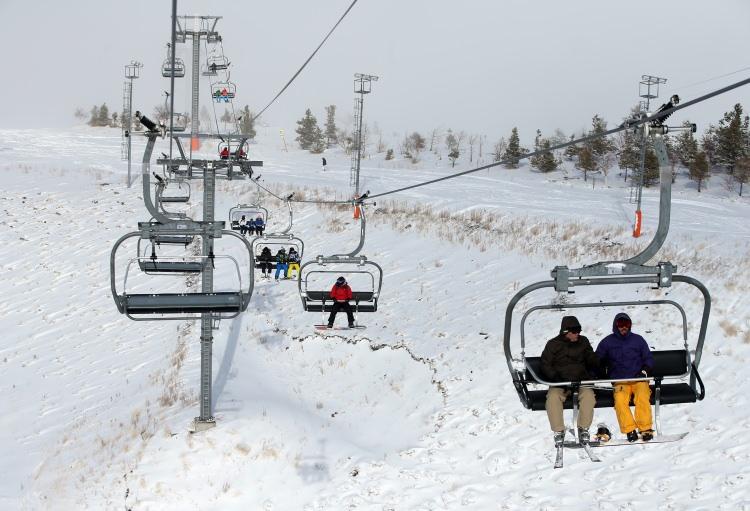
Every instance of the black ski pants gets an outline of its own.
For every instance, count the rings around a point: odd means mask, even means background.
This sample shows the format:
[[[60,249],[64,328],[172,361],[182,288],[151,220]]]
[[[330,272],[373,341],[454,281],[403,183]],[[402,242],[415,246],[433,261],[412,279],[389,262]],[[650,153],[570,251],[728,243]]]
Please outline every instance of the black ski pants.
[[[328,325],[332,326],[334,322],[337,313],[342,310],[346,312],[348,320],[349,325],[354,325],[354,318],[352,309],[351,304],[347,301],[340,302],[338,301],[334,301],[332,309],[328,319]]]

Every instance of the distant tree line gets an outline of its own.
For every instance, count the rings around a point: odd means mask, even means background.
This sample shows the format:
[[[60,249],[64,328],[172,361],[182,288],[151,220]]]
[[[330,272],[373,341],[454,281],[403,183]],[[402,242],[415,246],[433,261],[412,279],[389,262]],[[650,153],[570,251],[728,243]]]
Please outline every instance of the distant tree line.
[[[530,167],[541,173],[553,172],[567,161],[581,172],[585,181],[591,173],[603,176],[606,184],[611,170],[618,166],[624,179],[642,178],[645,187],[653,186],[659,180],[659,163],[650,138],[642,141],[638,131],[625,129],[612,137],[599,137],[556,151],[551,148],[565,142],[607,131],[607,121],[598,115],[593,115],[590,129],[577,134],[567,135],[558,129],[548,136],[537,130],[532,151],[540,153],[530,158]],[[725,175],[724,185],[742,195],[744,186],[750,179],[750,117],[744,113],[742,105],[738,103],[715,124],[710,124],[700,135],[687,130],[665,138],[674,180],[678,163],[686,169],[688,178],[695,182],[700,193],[713,175]],[[517,168],[523,155],[531,151],[521,145],[518,129],[514,127],[507,139],[503,137],[488,149],[486,136],[448,129],[434,128],[426,137],[416,131],[406,132],[397,147],[401,156],[416,165],[425,151],[431,151],[440,161],[445,154],[453,167],[460,160],[481,165],[487,155],[497,162],[502,161],[506,168]],[[325,106],[326,121],[322,129],[310,108],[306,109],[304,116],[297,121],[296,140],[301,148],[317,154],[336,144],[349,154],[356,149],[356,126],[351,132],[336,126],[336,105]],[[385,153],[385,160],[397,158],[394,148],[387,147],[378,124],[370,125],[363,123],[360,144],[364,156],[374,149],[374,153]],[[634,107],[627,120],[640,113],[638,107]],[[639,176],[643,157],[643,175]],[[684,127],[690,126],[690,122],[685,120]]]
[[[110,113],[106,103],[104,103],[100,106],[94,105],[90,110],[87,123],[89,126],[106,127],[119,127],[121,121],[117,112]],[[78,107],[74,112],[74,116],[77,120],[81,121],[85,120],[87,116],[83,108]]]

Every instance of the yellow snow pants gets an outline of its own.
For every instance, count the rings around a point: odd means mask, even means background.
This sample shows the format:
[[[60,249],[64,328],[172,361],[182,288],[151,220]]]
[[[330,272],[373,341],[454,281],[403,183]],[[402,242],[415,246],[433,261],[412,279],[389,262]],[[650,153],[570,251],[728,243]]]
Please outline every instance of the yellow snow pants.
[[[639,382],[616,382],[614,385],[614,407],[620,429],[622,433],[628,433],[636,429],[642,431],[652,429],[652,414],[650,402],[650,390],[648,382],[643,381]],[[634,395],[635,415],[632,413],[629,405],[631,397]]]
[[[287,271],[287,278],[291,278],[291,274],[293,270],[297,271],[298,274],[299,272],[300,267],[298,263],[289,263],[289,265]]]

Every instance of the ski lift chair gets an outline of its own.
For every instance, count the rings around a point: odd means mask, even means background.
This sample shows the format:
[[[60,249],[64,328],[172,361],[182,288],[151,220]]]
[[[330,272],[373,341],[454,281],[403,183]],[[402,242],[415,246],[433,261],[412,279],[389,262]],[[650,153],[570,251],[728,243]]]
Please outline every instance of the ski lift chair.
[[[253,239],[251,245],[255,260],[255,267],[259,269],[261,264],[258,259],[263,249],[268,247],[274,257],[282,247],[287,251],[293,246],[301,261],[304,254],[304,243],[301,239],[296,237],[292,234],[264,234]],[[276,263],[272,260],[271,265],[272,270],[276,268]]]
[[[246,140],[241,144],[237,143],[233,144],[229,142],[220,142],[217,150],[221,160],[232,159],[236,160],[239,159],[246,160],[249,150],[249,145]]]
[[[221,229],[223,222],[211,224],[218,227],[210,229],[187,229],[187,233],[180,229],[173,229],[169,226],[156,229],[150,224],[139,224],[140,230],[123,235],[114,245],[110,258],[110,281],[112,295],[119,312],[134,320],[172,320],[199,319],[201,314],[211,314],[217,319],[224,319],[236,317],[247,308],[253,289],[254,282],[253,275],[254,269],[252,251],[249,243],[237,233]],[[140,266],[143,258],[148,275],[161,275],[170,274],[179,276],[185,272],[186,267],[170,267],[162,265],[150,267],[150,258],[137,257],[128,261],[122,284],[122,291],[118,291],[115,266],[117,251],[124,241],[136,237],[152,239],[156,231],[161,235],[201,235],[214,237],[231,236],[241,241],[248,255],[249,262],[246,276],[248,280],[247,289],[242,288],[242,273],[239,264],[235,258],[230,256],[216,256],[211,254],[190,260],[184,260],[179,264],[213,264],[219,257],[229,262],[236,271],[238,288],[230,291],[198,292],[139,293],[128,290],[128,279],[131,275],[131,268],[136,265]]]
[[[644,125],[640,128],[652,136],[660,168],[660,195],[658,227],[653,239],[639,254],[625,261],[602,262],[576,269],[558,265],[551,273],[553,280],[538,282],[525,287],[513,296],[506,309],[503,342],[505,358],[515,388],[524,407],[536,411],[545,409],[546,390],[534,390],[531,386],[572,386],[573,394],[563,405],[574,410],[574,423],[578,405],[577,390],[580,385],[610,384],[613,380],[604,379],[575,382],[553,382],[545,380],[541,370],[540,356],[526,356],[525,348],[524,325],[529,314],[539,309],[562,309],[558,304],[533,307],[525,312],[520,323],[520,358],[513,350],[513,312],[520,300],[531,292],[545,288],[553,288],[557,292],[569,292],[572,287],[605,285],[650,284],[660,288],[669,288],[673,282],[687,283],[701,292],[703,299],[703,311],[692,353],[687,341],[687,325],[685,312],[679,304],[670,300],[645,300],[599,303],[567,304],[564,308],[580,308],[610,306],[669,304],[677,308],[682,316],[683,350],[652,350],[655,366],[652,376],[618,381],[648,381],[652,388],[651,400],[655,407],[655,423],[657,434],[660,434],[659,406],[670,404],[694,403],[705,398],[705,388],[698,372],[711,308],[710,294],[703,284],[689,276],[675,275],[676,267],[667,261],[654,266],[646,265],[659,251],[668,233],[671,204],[671,172],[665,144],[662,135],[680,128]],[[614,405],[611,390],[595,389],[598,407],[610,407]],[[664,382],[678,380],[677,384]]]
[[[358,246],[351,253],[326,256],[320,255],[314,260],[301,265],[298,277],[298,289],[302,301],[303,309],[308,312],[331,312],[334,303],[330,297],[330,283],[337,279],[333,276],[349,275],[349,277],[361,277],[367,283],[365,287],[358,287],[361,283],[357,282],[352,290],[353,312],[376,312],[382,286],[383,272],[379,265],[358,254],[364,245],[366,229],[366,219],[364,201],[369,196],[369,191],[354,201],[354,205],[359,207],[360,215],[360,237]]]
[[[651,403],[654,407],[654,422],[657,433],[661,435],[660,406],[675,404],[694,403],[705,398],[705,387],[698,371],[710,308],[710,298],[706,289],[700,282],[687,276],[673,275],[671,281],[688,283],[701,291],[704,298],[704,308],[701,323],[695,343],[691,347],[688,342],[688,326],[685,312],[682,306],[673,300],[639,300],[629,301],[539,305],[531,307],[522,314],[519,328],[520,356],[514,352],[510,344],[513,310],[521,298],[536,290],[555,286],[555,281],[540,282],[524,288],[515,295],[506,309],[504,345],[505,355],[515,388],[524,407],[533,411],[545,410],[547,389],[539,390],[538,386],[570,386],[575,390],[581,385],[594,385],[597,408],[610,408],[615,406],[611,384],[615,380],[603,379],[575,382],[548,381],[541,369],[541,356],[527,356],[525,327],[531,314],[541,310],[565,311],[578,308],[623,308],[629,306],[655,306],[666,305],[675,307],[681,315],[681,327],[683,345],[681,349],[651,350],[655,365],[649,378],[619,379],[615,381],[649,381],[651,388]],[[641,277],[632,278],[623,277],[605,282],[592,279],[574,281],[577,286],[650,282]],[[568,396],[564,404],[564,409],[573,409],[577,414],[577,396]]]
[[[207,62],[206,68],[216,74],[216,71],[225,70],[229,68],[230,63],[227,57],[223,55],[212,55],[208,57]]]
[[[189,201],[191,196],[191,188],[189,182],[181,179],[177,180],[169,180],[166,186],[158,196],[157,200],[162,203],[185,203]],[[171,184],[176,184],[177,191],[174,186],[168,186]],[[168,195],[163,192],[171,192]],[[180,193],[177,193],[178,189]]]
[[[188,122],[188,118],[187,114],[183,113],[173,113],[172,118],[172,132],[184,132],[187,128]]]
[[[165,77],[170,78],[173,76],[176,78],[180,78],[185,76],[185,65],[183,59],[179,58],[175,58],[174,66],[172,66],[171,58],[166,58],[162,65],[162,76]]]
[[[229,214],[229,221],[232,230],[240,230],[240,221],[243,216],[245,216],[246,220],[252,219],[256,219],[259,215],[263,218],[264,224],[267,224],[268,216],[268,210],[265,208],[257,204],[238,204],[230,209]]]
[[[360,312],[376,312],[382,285],[382,268],[377,264],[369,260],[364,256],[354,256],[343,255],[327,257],[321,256],[302,265],[299,272],[298,287],[304,310],[308,312],[320,312],[324,313],[332,311],[334,303],[330,296],[330,285],[339,276],[345,276],[348,282],[355,287],[352,292],[353,311],[355,315]],[[356,276],[365,277],[357,279],[357,284],[353,284]]]
[[[228,103],[231,100],[235,98],[236,94],[236,85],[229,81],[224,82],[218,82],[213,84],[212,89],[212,97],[217,103],[224,102]]]

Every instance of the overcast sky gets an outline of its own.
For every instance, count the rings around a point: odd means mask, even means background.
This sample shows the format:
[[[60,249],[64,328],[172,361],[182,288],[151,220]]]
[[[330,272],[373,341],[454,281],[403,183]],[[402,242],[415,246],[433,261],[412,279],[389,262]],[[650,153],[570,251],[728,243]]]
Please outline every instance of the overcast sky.
[[[518,126],[524,143],[530,144],[538,127],[547,135],[557,127],[569,133],[589,127],[592,114],[601,114],[613,127],[638,100],[640,75],[651,74],[668,78],[658,102],[677,92],[685,101],[750,75],[750,0],[630,0],[626,1],[492,0],[360,0],[290,89],[260,119],[291,131],[308,106],[322,122],[325,104],[337,104],[340,123],[352,122],[354,72],[380,76],[365,102],[365,121],[377,122],[387,136],[417,130],[425,133],[436,127],[485,134],[493,141]],[[170,0],[76,0],[56,1],[0,0],[3,78],[0,82],[0,127],[50,127],[75,125],[74,110],[106,102],[111,111],[122,111],[123,66],[133,58],[143,62],[142,77],[136,82],[134,107],[150,113],[170,86],[159,72],[170,35]],[[237,86],[236,105],[259,110],[278,92],[350,4],[351,0],[203,1],[178,1],[178,13],[223,16],[217,27],[223,37],[224,52],[232,62],[231,79]],[[680,119],[691,118],[702,130],[738,102],[750,110],[750,85],[682,112]],[[178,90],[176,110],[189,110],[185,77]],[[189,61],[189,45],[179,45],[178,55]],[[201,101],[211,108],[206,92]]]

